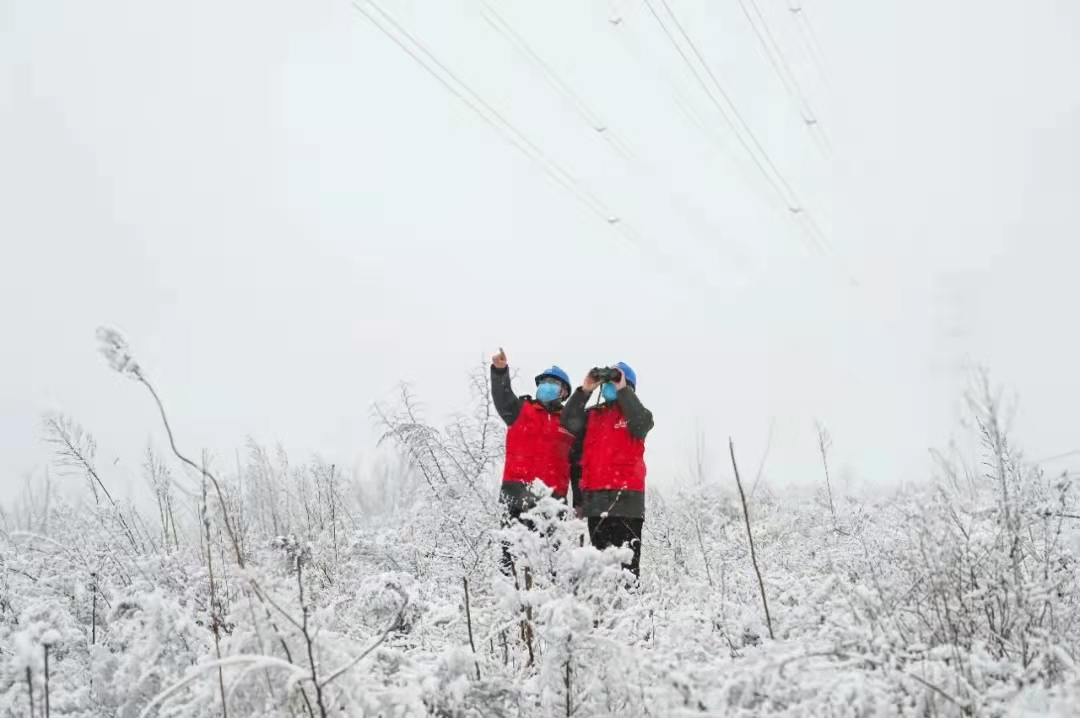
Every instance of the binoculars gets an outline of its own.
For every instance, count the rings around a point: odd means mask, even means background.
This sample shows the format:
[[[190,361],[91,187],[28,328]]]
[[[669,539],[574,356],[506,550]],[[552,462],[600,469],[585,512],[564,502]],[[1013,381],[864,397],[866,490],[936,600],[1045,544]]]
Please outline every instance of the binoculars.
[[[613,383],[619,382],[622,378],[622,373],[620,369],[612,367],[595,367],[589,371],[590,378],[602,383],[608,382]]]

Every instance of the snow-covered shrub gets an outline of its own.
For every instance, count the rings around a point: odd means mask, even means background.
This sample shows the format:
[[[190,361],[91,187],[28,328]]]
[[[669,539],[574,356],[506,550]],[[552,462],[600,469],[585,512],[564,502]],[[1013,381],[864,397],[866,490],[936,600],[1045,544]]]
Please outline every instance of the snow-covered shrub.
[[[802,495],[749,485],[750,523],[776,638],[769,638],[738,496],[726,474],[703,467],[674,491],[649,493],[640,583],[621,568],[629,550],[589,547],[584,524],[546,495],[529,515],[537,530],[502,525],[497,497],[504,428],[490,410],[486,369],[473,376],[474,402],[444,425],[429,424],[407,391],[397,406],[379,408],[394,477],[377,476],[377,491],[351,484],[333,463],[296,463],[283,451],[251,443],[239,466],[221,470],[211,455],[197,463],[149,452],[144,463],[150,500],[144,508],[109,499],[110,476],[94,464],[93,438],[70,420],[58,423],[53,434],[61,464],[81,477],[82,493],[33,486],[14,511],[0,512],[0,715],[42,716],[47,693],[51,715],[76,716],[260,716],[713,716],[1069,715],[1080,697],[1077,559],[1080,548],[1077,489],[1067,476],[1050,477],[1024,462],[996,420],[1001,411],[987,392],[973,408],[984,449],[984,471],[976,476],[948,463],[942,479],[862,502],[837,490]],[[150,390],[149,378],[118,335],[104,333],[107,356],[117,370]],[[513,576],[498,570],[504,540],[516,559]],[[819,476],[817,457],[807,457],[808,470]]]

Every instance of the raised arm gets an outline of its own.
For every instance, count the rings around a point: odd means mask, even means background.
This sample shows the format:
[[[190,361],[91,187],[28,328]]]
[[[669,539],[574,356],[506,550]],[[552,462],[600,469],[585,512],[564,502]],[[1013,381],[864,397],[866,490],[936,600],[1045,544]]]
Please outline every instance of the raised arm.
[[[585,408],[589,398],[598,385],[597,381],[588,373],[580,386],[575,390],[564,406],[561,417],[562,426],[572,433],[579,440],[583,437],[586,424]]]
[[[521,399],[514,393],[511,383],[511,379],[505,353],[501,351],[492,358],[491,373],[491,387],[493,403],[500,416],[508,426],[513,424],[520,412],[521,406]]]
[[[563,427],[573,434],[576,438],[580,438],[584,433],[586,421],[585,407],[591,393],[579,387],[570,397],[563,408],[561,415],[561,422]]]
[[[627,386],[618,390],[618,402],[627,420],[627,429],[637,439],[644,440],[654,425],[653,414],[644,406],[632,387]]]

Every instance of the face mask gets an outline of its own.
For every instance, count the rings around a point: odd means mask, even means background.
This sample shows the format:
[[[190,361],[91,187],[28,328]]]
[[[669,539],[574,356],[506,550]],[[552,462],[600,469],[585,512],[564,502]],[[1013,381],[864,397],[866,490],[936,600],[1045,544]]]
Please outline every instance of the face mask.
[[[606,383],[602,387],[602,395],[605,401],[609,403],[613,403],[616,401],[618,389],[614,384]]]
[[[537,400],[543,403],[549,403],[558,400],[561,394],[561,387],[557,384],[550,382],[544,382],[537,387],[536,394]]]

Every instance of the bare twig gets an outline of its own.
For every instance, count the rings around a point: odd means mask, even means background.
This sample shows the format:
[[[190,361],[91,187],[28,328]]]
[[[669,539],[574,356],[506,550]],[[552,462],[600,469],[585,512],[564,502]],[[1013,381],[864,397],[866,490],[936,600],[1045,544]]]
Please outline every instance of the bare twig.
[[[243,569],[245,565],[237,536],[233,528],[224,494],[217,478],[204,466],[200,466],[181,454],[178,448],[162,402],[154,387],[139,369],[135,375],[136,380],[145,386],[153,398],[157,406],[168,437],[171,449],[177,458],[194,470],[199,472],[213,484],[222,512],[222,518],[234,549],[238,565]]]
[[[757,579],[763,604],[770,639],[775,639],[763,581],[756,557],[756,553],[752,534],[748,506],[737,467],[733,443],[729,436],[729,448],[736,480],[743,508],[752,563]]]
[[[238,655],[214,661],[198,664],[190,669],[186,676],[160,692],[150,700],[139,714],[139,718],[149,718],[155,707],[190,683],[198,679],[205,670],[228,666],[250,664],[282,668],[289,674],[301,678],[301,668],[291,662],[270,656]]]
[[[534,634],[532,623],[532,603],[527,603],[525,607],[524,615],[521,621],[521,625],[522,639],[526,644],[528,652],[528,666],[533,666],[535,659],[533,644]],[[531,591],[533,583],[531,570],[527,565],[523,571],[526,592]]]
[[[298,552],[296,559],[296,571],[298,590],[302,616],[302,634],[305,640],[310,667],[311,677],[316,693],[316,703],[320,711],[320,718],[327,718],[327,713],[323,697],[323,685],[319,682],[314,652],[314,639],[308,628],[308,619],[310,608],[305,604],[302,574],[303,552]]]
[[[473,633],[471,615],[469,585],[467,576],[462,577],[464,589],[465,605],[469,640],[471,649],[473,653],[476,670],[477,681],[481,680],[481,674],[478,660],[476,657],[476,650]]]
[[[80,427],[64,416],[50,415],[43,420],[48,435],[45,440],[59,447],[59,453],[69,465],[73,465],[84,470],[89,478],[89,483],[96,503],[98,499],[97,491],[99,487],[112,505],[116,508],[116,503],[97,472],[93,462],[96,451],[96,443],[92,436],[85,435]]]
[[[568,656],[565,666],[564,677],[565,699],[565,714],[566,718],[570,718],[573,714],[572,691],[572,670],[570,658]]]
[[[831,485],[827,454],[832,442],[829,432],[822,422],[818,421],[815,424],[818,437],[818,446],[823,464],[827,490],[830,512],[832,516],[834,527],[836,526],[837,520]]]
[[[702,553],[708,581],[710,588],[715,588],[714,582],[711,573],[709,558],[705,545],[701,529],[700,521],[695,515],[692,519],[700,549]]]
[[[96,645],[96,638],[97,618],[96,614],[98,590],[97,581],[97,571],[91,573],[92,583],[92,645]]]
[[[275,601],[268,593],[266,593],[258,583],[253,581],[252,588],[256,596],[264,605],[264,609],[267,604],[275,609],[298,630],[302,630],[302,624],[298,621]],[[276,632],[281,633],[277,626],[272,624]]]
[[[970,709],[970,705],[966,701],[962,701],[949,694],[941,688],[912,673],[908,671],[903,671],[903,674],[913,679],[941,696],[950,702],[964,710],[965,712]]]
[[[28,665],[25,670],[25,676],[27,684],[30,710],[29,714],[32,718],[34,714],[34,703],[33,690],[32,673],[31,669]]]
[[[97,445],[92,436],[85,433],[80,426],[62,415],[47,415],[44,422],[47,435],[46,440],[58,447],[58,453],[66,464],[80,469],[86,474],[96,505],[99,501],[98,488],[105,494],[116,515],[117,520],[136,553],[139,549],[133,533],[126,521],[122,511],[105,486],[96,469],[94,461]]]
[[[407,600],[404,600],[397,614],[377,640],[363,652],[343,666],[332,672],[330,676],[323,680],[322,685],[324,688],[359,663],[386,640],[393,628],[398,625],[408,604]]]
[[[50,682],[49,659],[49,646],[47,643],[43,645],[44,657],[44,691],[45,713],[45,718],[50,718]]]
[[[755,494],[759,483],[763,475],[766,462],[770,452],[774,434],[775,422],[775,418],[770,420],[765,449],[762,454],[752,487],[750,494],[752,498]]]
[[[214,474],[204,466],[200,466],[179,452],[174,435],[162,402],[159,395],[138,364],[131,355],[125,340],[115,331],[103,328],[99,328],[98,335],[102,353],[114,370],[139,382],[149,391],[157,407],[168,437],[171,450],[180,461],[194,470],[200,472],[205,480],[209,480],[213,484],[222,514],[222,519],[236,555],[237,564],[242,569],[246,567],[238,536],[234,529],[228,506],[220,483]],[[290,664],[294,665],[290,649],[271,618],[271,626],[277,631],[279,643]],[[266,596],[259,588],[256,581],[251,580],[250,584],[256,595],[264,605],[267,616],[270,617],[269,609],[265,608]],[[304,687],[300,685],[300,691],[309,714],[313,714],[309,697]]]
[[[205,477],[202,483],[203,492],[202,503],[203,524],[206,538],[206,554],[209,579],[211,618],[211,623],[217,660],[221,660],[219,607],[212,561],[212,544],[210,528],[210,520],[206,503],[207,496],[206,489],[206,482]],[[228,718],[227,702],[223,674],[223,668],[218,666],[218,679],[222,702],[223,718]]]

